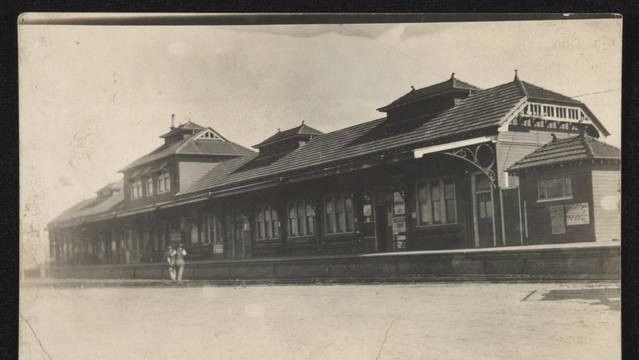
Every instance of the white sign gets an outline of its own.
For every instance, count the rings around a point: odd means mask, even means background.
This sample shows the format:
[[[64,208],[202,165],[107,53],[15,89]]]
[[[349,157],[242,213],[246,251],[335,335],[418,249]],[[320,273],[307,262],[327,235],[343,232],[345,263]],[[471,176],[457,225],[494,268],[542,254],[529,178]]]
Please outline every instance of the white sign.
[[[568,226],[575,225],[582,225],[589,224],[589,207],[588,203],[578,203],[574,204],[566,204],[566,223]]]
[[[406,231],[406,223],[405,219],[400,217],[401,218],[393,218],[392,226],[393,234],[396,235],[400,233],[405,233]]]
[[[371,216],[372,214],[372,208],[371,204],[364,204],[363,207],[363,216]]]
[[[220,254],[224,252],[224,245],[222,244],[215,244],[213,247],[213,253],[216,254]]]
[[[564,234],[566,231],[566,227],[564,209],[564,205],[549,206],[550,213],[551,227],[551,232],[553,235],[558,234]]]
[[[396,235],[396,248],[399,249],[405,249],[406,247],[406,236],[404,235]]]

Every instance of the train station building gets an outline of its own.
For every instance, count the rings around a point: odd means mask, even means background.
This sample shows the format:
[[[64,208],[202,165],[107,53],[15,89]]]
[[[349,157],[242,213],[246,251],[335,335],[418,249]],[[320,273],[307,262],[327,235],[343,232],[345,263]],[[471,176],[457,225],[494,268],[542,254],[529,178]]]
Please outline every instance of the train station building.
[[[445,81],[410,91],[378,109],[382,117],[324,134],[319,124],[302,123],[291,129],[277,131],[249,149],[228,139],[213,127],[187,122],[170,128],[157,149],[122,168],[123,179],[98,190],[96,196],[67,209],[49,224],[51,256],[56,264],[130,264],[163,262],[167,244],[184,243],[191,259],[218,260],[458,249],[492,248],[576,242],[607,242],[620,240],[620,151],[599,139],[610,134],[584,103],[519,79],[483,90],[453,76]]]

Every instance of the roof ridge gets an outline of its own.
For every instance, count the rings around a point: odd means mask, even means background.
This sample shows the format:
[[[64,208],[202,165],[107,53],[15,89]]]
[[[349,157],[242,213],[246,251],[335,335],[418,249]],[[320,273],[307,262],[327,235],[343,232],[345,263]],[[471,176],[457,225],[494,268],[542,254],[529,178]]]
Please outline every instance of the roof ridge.
[[[524,81],[521,82],[526,86],[530,86],[535,87],[547,92],[554,94],[559,95],[577,103],[582,104],[584,103],[580,101],[571,97],[550,89]],[[545,97],[541,96],[543,97],[535,97],[537,98],[546,100],[557,101],[556,99],[549,98]],[[558,100],[561,101],[563,100]]]
[[[530,96],[529,95],[527,90],[523,81],[518,78],[515,78],[514,81],[517,82],[520,88],[526,97]]]

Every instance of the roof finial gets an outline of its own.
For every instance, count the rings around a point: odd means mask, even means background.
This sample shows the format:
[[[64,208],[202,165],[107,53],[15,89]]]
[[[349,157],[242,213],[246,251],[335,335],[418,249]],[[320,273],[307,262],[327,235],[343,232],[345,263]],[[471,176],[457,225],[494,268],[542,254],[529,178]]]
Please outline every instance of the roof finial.
[[[518,71],[516,68],[514,71],[515,75],[514,76],[514,80],[519,80],[518,75]]]
[[[301,125],[304,125],[304,120],[302,120]]]
[[[415,91],[415,87],[413,85],[409,86],[411,87],[411,91]]]
[[[455,79],[455,74],[453,71],[451,74],[451,79],[450,77],[451,80]]]
[[[175,114],[171,114],[171,122],[170,129],[175,129]]]
[[[280,132],[280,128],[277,128],[278,134]]]

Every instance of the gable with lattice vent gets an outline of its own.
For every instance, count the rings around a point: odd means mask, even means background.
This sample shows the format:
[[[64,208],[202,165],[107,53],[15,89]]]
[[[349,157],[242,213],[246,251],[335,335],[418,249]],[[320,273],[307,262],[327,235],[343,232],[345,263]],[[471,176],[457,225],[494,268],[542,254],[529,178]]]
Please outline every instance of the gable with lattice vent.
[[[195,140],[201,140],[199,139],[206,140],[221,141],[225,141],[225,139],[217,133],[214,131],[210,129],[206,129],[206,130],[196,136]]]

